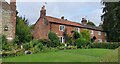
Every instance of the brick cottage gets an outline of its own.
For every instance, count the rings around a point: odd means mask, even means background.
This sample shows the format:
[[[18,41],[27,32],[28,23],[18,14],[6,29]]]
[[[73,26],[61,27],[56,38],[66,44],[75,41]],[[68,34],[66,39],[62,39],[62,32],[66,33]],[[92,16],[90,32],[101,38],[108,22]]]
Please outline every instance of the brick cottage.
[[[63,18],[65,17],[57,18],[49,16],[46,16],[46,10],[44,5],[41,9],[40,14],[40,16],[36,23],[35,22],[33,36],[35,39],[48,39],[48,33],[51,31],[57,34],[57,35],[60,39],[61,42],[64,43],[63,33],[66,28],[67,30],[68,35],[72,35],[71,31],[76,30],[79,32],[80,32],[84,29],[88,29],[90,33],[90,37],[92,38],[96,38],[96,40],[94,41],[104,42],[108,41],[106,40],[106,36],[107,36],[105,31],[103,31],[101,27],[96,27],[95,25],[95,27],[87,25],[87,20],[84,18],[83,17],[81,23],[73,22],[66,19]]]

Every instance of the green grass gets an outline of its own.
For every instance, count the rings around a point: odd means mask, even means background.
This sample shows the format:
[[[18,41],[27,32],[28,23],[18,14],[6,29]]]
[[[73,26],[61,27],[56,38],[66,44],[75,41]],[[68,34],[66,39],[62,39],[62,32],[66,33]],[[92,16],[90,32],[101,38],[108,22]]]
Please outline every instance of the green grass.
[[[75,50],[66,50],[55,52],[40,53],[36,54],[27,55],[14,57],[3,58],[3,62],[100,62],[100,61],[105,59],[102,58],[106,57],[107,59],[106,55],[112,53],[113,53],[114,56],[114,51],[116,50],[102,49],[77,49]],[[117,61],[115,60],[117,59],[113,60],[113,61]]]

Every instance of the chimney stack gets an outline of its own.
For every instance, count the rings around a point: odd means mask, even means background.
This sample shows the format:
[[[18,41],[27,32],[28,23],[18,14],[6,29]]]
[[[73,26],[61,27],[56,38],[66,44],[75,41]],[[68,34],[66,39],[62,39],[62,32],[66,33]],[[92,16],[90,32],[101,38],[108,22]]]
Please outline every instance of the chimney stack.
[[[60,18],[64,20],[64,16],[63,16]]]
[[[43,18],[46,16],[46,12],[45,5],[43,5],[43,7],[41,9],[40,13],[40,17]]]
[[[82,18],[81,24],[82,23],[83,25],[87,25],[87,22],[86,18]]]

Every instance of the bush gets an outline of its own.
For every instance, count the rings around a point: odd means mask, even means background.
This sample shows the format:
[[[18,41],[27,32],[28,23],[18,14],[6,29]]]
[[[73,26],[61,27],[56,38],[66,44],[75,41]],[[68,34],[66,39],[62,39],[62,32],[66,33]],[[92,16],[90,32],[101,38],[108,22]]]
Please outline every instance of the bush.
[[[10,43],[8,43],[5,35],[4,35],[0,36],[0,37],[2,40],[2,44],[1,42],[2,46],[2,50],[9,51],[13,50],[12,49]]]
[[[89,46],[89,48],[100,48],[111,49],[115,49],[119,47],[120,46],[120,42],[110,42],[106,43],[102,42],[103,43],[91,43]]]
[[[29,49],[32,50],[33,53],[36,53],[45,51],[45,46],[38,40],[33,40],[29,43],[30,45],[30,47],[29,47],[27,43],[26,49],[27,48],[31,48]]]
[[[25,50],[29,50],[31,48],[30,43],[26,43],[24,44],[23,45],[23,46]]]
[[[55,33],[53,32],[49,32],[48,37],[53,44],[52,43],[52,47],[56,47],[60,45],[60,43],[59,39]]]
[[[45,46],[49,47],[53,47],[54,44],[49,40],[47,39],[40,39],[39,42],[40,42]]]
[[[75,42],[77,46],[77,48],[82,48],[82,45],[84,48],[86,41],[86,39],[82,38],[78,38]]]

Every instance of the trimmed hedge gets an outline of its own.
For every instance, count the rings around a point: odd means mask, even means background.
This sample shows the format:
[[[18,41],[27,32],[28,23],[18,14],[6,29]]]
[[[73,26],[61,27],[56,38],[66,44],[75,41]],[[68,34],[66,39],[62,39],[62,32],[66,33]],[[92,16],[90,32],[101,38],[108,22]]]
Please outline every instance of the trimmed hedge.
[[[89,45],[89,48],[100,48],[111,49],[115,49],[119,47],[120,46],[120,42],[110,42],[104,43],[106,42],[99,43],[95,42],[97,43],[93,43]]]

